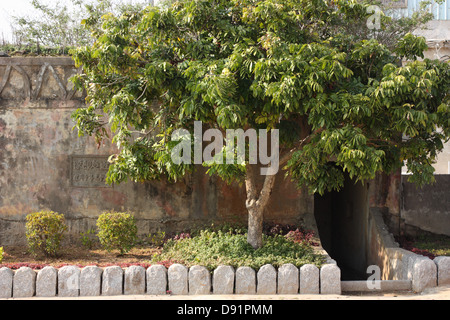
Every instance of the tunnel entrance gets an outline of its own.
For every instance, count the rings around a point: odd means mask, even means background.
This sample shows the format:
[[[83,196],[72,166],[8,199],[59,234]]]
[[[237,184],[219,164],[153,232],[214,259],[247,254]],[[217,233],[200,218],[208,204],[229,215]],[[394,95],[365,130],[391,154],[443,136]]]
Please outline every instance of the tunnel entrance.
[[[317,194],[314,197],[314,213],[321,241],[323,247],[328,253],[337,263],[341,270],[341,276],[342,280],[366,280],[368,275],[366,273],[367,268],[366,247],[367,238],[366,234],[368,217],[368,186],[360,182],[356,183],[347,176],[345,180],[344,187],[338,192],[329,192],[321,196]]]

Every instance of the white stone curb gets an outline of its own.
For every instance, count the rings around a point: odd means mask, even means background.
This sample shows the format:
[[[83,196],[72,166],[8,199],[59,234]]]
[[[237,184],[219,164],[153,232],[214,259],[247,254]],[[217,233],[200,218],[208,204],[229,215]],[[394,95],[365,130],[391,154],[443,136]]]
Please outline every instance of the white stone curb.
[[[176,295],[239,294],[341,294],[341,288],[340,269],[334,264],[327,264],[319,268],[310,264],[298,268],[291,264],[282,265],[278,270],[271,265],[264,265],[257,271],[249,267],[240,267],[236,269],[230,266],[220,266],[212,272],[202,266],[193,266],[189,268],[180,264],[174,264],[167,268],[161,265],[152,265],[146,269],[141,266],[133,266],[123,269],[117,265],[104,268],[93,266],[88,266],[81,268],[74,266],[64,266],[58,270],[52,267],[46,267],[36,272],[27,266],[14,271],[6,267],[0,268],[0,298],[23,297],[53,297],[106,296],[128,294],[138,295],[142,294],[159,295],[171,294]],[[417,273],[422,266],[417,265]],[[440,264],[445,265],[446,261]]]
[[[437,266],[432,260],[427,257],[420,258],[415,260],[413,265],[412,276],[412,289],[417,292],[422,292],[424,289],[438,286],[437,285]]]
[[[322,266],[320,270],[320,294],[334,294],[341,295],[341,272],[339,267],[335,264],[327,264]]]
[[[450,257],[446,256],[441,256],[437,257],[433,260],[437,267],[437,282],[438,286],[441,286],[450,285]]]

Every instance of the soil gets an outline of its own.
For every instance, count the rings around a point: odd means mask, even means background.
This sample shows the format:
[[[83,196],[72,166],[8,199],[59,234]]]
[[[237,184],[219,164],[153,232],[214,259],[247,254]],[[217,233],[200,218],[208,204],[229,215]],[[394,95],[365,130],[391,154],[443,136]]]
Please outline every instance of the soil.
[[[126,254],[120,255],[116,252],[109,252],[99,248],[89,249],[78,246],[73,246],[65,247],[57,257],[47,257],[43,255],[38,256],[34,256],[28,252],[27,246],[4,246],[4,257],[0,267],[8,267],[12,269],[17,269],[23,266],[28,266],[34,269],[40,269],[48,265],[56,267],[60,267],[66,265],[76,265],[80,267],[91,265],[96,265],[100,267],[104,267],[114,265],[125,267],[131,265],[139,265],[146,266],[151,264],[150,261],[154,255],[160,253],[161,249],[157,247],[135,247]]]

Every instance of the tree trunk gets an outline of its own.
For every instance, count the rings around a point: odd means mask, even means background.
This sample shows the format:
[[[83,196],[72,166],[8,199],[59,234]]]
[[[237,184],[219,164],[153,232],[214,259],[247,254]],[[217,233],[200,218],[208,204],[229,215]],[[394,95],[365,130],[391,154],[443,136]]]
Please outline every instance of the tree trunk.
[[[248,233],[247,242],[255,249],[260,248],[263,244],[262,238],[263,230],[263,214],[273,188],[275,179],[275,175],[266,175],[263,187],[259,193],[257,191],[257,173],[258,167],[254,165],[247,165],[247,172],[245,182],[247,195],[246,206],[249,214],[248,221]]]
[[[247,242],[255,249],[262,247],[263,241],[262,242],[263,226],[263,211],[259,208],[255,207],[248,210],[248,231]]]
[[[263,243],[262,239],[263,229],[263,214],[271,195],[275,180],[276,175],[266,175],[265,178],[264,183],[260,191],[257,190],[257,180],[260,168],[256,165],[247,164],[246,169],[246,175],[245,182],[247,197],[246,202],[246,206],[249,215],[248,220],[248,233],[247,242],[255,249],[262,247]],[[324,129],[320,128],[311,133],[311,127],[306,116],[301,116],[298,120],[299,127],[301,128],[301,139],[291,149],[286,151],[280,158],[277,164],[280,168],[287,164],[293,153],[303,148],[303,145],[309,143],[314,136],[321,133]]]

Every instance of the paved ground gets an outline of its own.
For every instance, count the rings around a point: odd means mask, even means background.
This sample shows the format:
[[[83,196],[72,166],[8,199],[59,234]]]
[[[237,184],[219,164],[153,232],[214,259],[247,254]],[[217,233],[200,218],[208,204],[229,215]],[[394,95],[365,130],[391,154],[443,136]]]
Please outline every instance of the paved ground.
[[[295,300],[450,300],[450,286],[427,289],[421,293],[406,292],[370,294],[368,293],[357,293],[338,295],[204,295],[186,296],[168,295],[164,296],[144,295],[131,295],[111,296],[67,298],[60,297],[54,298],[35,298],[37,297],[22,299],[6,299],[9,300],[157,300],[188,300],[192,301],[211,300]]]

